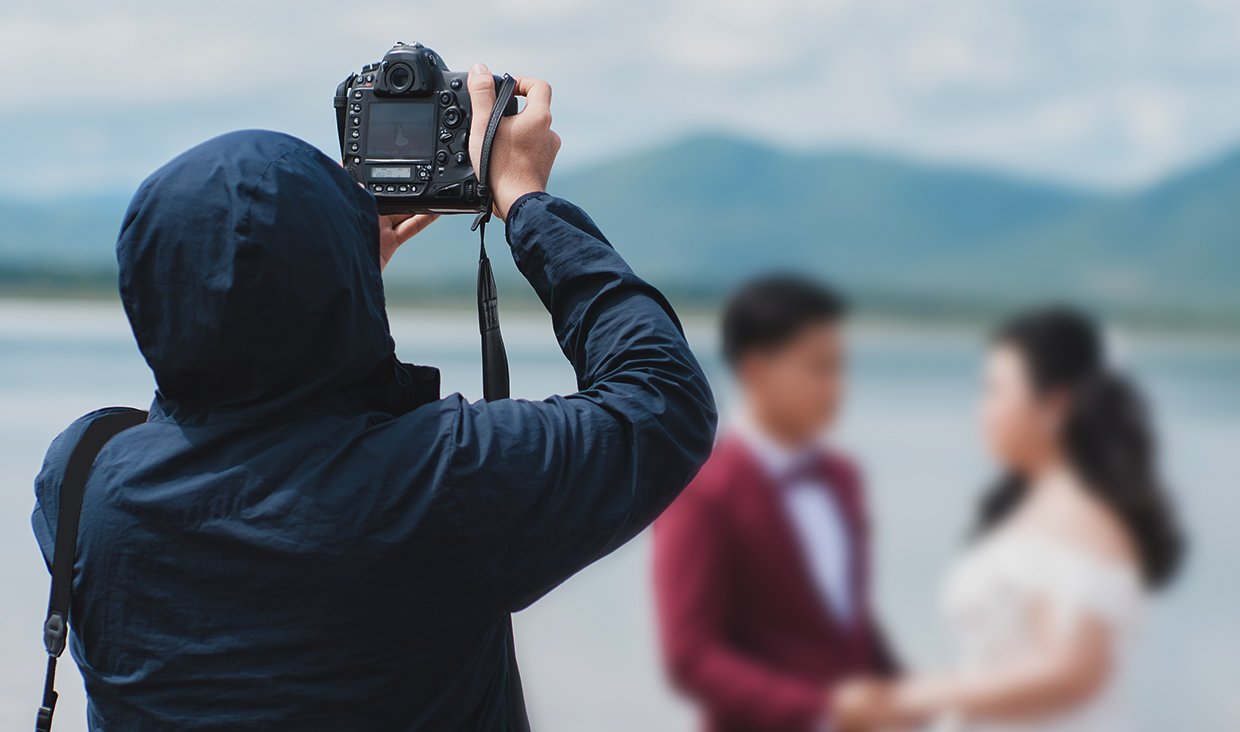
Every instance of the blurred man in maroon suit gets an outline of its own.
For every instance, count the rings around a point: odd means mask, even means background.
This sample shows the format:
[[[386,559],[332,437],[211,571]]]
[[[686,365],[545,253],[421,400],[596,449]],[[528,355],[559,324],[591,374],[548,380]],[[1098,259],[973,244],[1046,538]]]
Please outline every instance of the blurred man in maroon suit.
[[[831,730],[831,689],[839,680],[859,674],[892,675],[897,667],[870,606],[869,529],[859,472],[847,458],[823,446],[823,436],[835,419],[843,391],[844,348],[840,324],[846,307],[840,297],[818,284],[793,276],[771,276],[749,283],[728,304],[723,322],[723,348],[743,396],[741,412],[693,483],[656,523],[655,532],[655,582],[665,659],[674,682],[702,707],[706,729],[715,732],[815,732]]]

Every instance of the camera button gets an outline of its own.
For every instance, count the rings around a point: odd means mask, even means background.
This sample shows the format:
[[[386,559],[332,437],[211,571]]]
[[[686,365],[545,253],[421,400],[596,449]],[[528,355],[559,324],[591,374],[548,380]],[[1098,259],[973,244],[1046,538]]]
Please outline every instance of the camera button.
[[[441,165],[446,164],[449,158],[448,151],[440,150],[436,155],[436,161]]]
[[[350,143],[350,148],[349,146],[350,151],[355,153],[359,151],[360,147],[357,142],[352,142],[354,143]]]
[[[439,101],[442,106],[447,107],[451,105],[455,100],[455,96],[449,91],[441,91],[439,95]]]
[[[354,91],[353,96],[356,99],[360,99],[364,96],[360,90],[358,91]]]
[[[359,138],[360,134],[359,130],[355,129],[351,131],[351,137],[355,139]]]
[[[371,189],[375,192],[382,192],[384,187],[380,184],[372,184]]]
[[[447,142],[452,140],[455,134],[451,131],[446,129],[441,129],[439,137],[440,141]]]
[[[464,164],[467,162],[468,158],[467,154],[464,152],[457,152],[455,156],[455,160],[457,164]]]
[[[402,185],[398,186],[398,191],[402,193],[405,193],[409,191],[409,186],[407,185]]]
[[[392,193],[396,191],[396,187],[390,184],[386,186],[386,192],[391,193]]]
[[[352,123],[356,128],[356,126],[360,126],[360,117],[355,115],[352,119]]]
[[[450,83],[451,88],[455,90],[460,90],[462,87],[462,83],[460,79],[453,79]]]
[[[461,122],[463,117],[461,109],[457,107],[450,107],[443,112],[443,122],[446,127],[453,128],[457,127]]]

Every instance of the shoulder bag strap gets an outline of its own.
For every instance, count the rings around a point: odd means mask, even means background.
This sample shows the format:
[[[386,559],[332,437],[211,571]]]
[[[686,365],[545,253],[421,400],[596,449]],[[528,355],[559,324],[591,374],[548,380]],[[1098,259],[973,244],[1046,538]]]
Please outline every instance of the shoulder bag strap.
[[[68,616],[71,602],[73,571],[79,520],[86,484],[96,456],[110,439],[121,432],[146,421],[148,413],[142,410],[126,409],[100,416],[87,426],[70,455],[61,486],[56,536],[51,566],[51,586],[47,614],[43,630],[43,640],[48,656],[42,703],[37,713],[36,732],[49,732],[57,697],[54,687],[57,660],[65,648]]]

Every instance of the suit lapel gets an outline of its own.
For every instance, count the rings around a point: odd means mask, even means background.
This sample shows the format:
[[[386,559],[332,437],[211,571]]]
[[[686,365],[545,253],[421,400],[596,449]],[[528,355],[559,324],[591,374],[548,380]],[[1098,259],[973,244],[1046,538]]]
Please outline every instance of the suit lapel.
[[[818,589],[795,526],[787,512],[780,489],[768,475],[741,440],[732,437],[730,449],[734,450],[736,457],[737,476],[747,495],[746,505],[750,510],[749,523],[755,527],[755,533],[766,545],[774,566],[769,568],[772,577],[787,577],[789,589],[799,605],[831,629],[839,628],[839,624],[834,612]]]
[[[840,460],[825,453],[821,462],[824,479],[841,514],[845,528],[848,533],[847,541],[849,548],[849,582],[853,604],[853,620],[859,627],[869,617],[868,590],[868,521],[865,515],[859,486],[855,476]]]

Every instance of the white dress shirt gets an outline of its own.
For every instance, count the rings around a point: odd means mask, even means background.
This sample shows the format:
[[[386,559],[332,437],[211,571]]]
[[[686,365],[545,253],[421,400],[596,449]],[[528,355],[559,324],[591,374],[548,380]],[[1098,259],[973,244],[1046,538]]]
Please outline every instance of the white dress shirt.
[[[847,624],[854,620],[855,607],[851,577],[851,542],[847,525],[832,491],[823,479],[805,475],[780,489],[780,499],[793,527],[816,590],[836,619]],[[772,480],[780,485],[792,473],[805,465],[807,460],[819,459],[823,447],[815,442],[798,449],[791,449],[781,444],[762,431],[750,417],[742,416],[736,420],[733,429]]]

